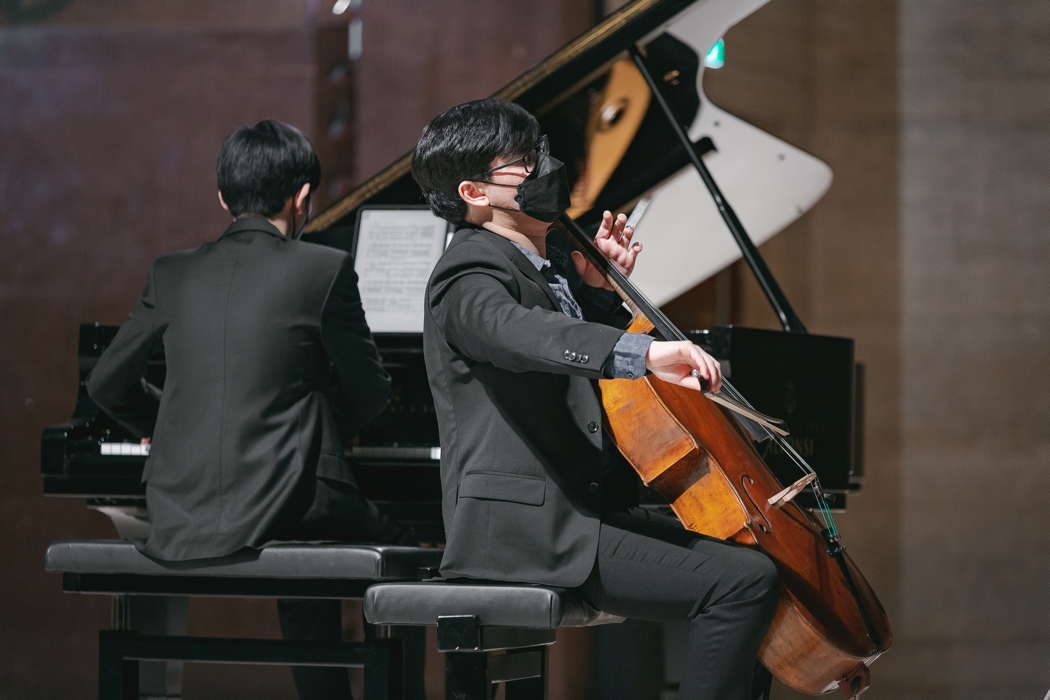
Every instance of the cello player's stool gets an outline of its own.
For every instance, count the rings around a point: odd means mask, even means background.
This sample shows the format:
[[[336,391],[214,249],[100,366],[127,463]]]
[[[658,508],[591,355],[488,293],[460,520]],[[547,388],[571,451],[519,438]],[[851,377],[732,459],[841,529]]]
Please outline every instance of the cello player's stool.
[[[343,544],[283,543],[218,559],[189,562],[160,562],[144,556],[130,543],[122,540],[60,541],[47,548],[45,569],[62,574],[64,592],[112,595],[114,602],[114,629],[99,632],[99,698],[138,698],[138,663],[144,660],[178,660],[217,663],[248,663],[364,667],[365,700],[402,697],[402,659],[399,640],[373,637],[362,643],[192,637],[168,635],[144,635],[127,628],[126,603],[128,596],[163,596],[186,597],[208,596],[336,599],[361,599],[367,587],[377,581],[415,580],[420,569],[438,566],[441,550],[399,546]]]
[[[556,629],[621,622],[621,618],[597,611],[573,592],[551,587],[522,584],[428,581],[409,583],[382,583],[371,586],[366,592],[364,610],[365,619],[373,625],[436,625],[438,651],[445,655],[447,700],[488,700],[491,684],[506,683],[506,700],[542,700],[546,698],[547,647],[555,643]]]

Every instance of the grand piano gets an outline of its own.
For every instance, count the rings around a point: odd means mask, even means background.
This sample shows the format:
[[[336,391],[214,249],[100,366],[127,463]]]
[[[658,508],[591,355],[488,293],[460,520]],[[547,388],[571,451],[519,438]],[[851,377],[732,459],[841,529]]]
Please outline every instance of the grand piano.
[[[671,300],[743,257],[757,276],[784,327],[781,332],[725,326],[694,331],[692,337],[724,361],[732,381],[763,413],[784,419],[792,432],[792,443],[815,469],[834,508],[845,508],[847,495],[860,484],[861,388],[851,339],[808,335],[755,248],[814,206],[832,182],[828,165],[717,107],[703,93],[704,55],[733,26],[769,0],[633,0],[497,92],[497,96],[520,103],[538,117],[556,155],[568,164],[572,194],[571,215],[582,228],[593,230],[603,209],[631,212],[637,235],[647,246],[632,279],[657,305]],[[438,437],[418,334],[378,334],[376,342],[395,383],[390,409],[361,434],[350,451],[363,491],[435,541],[441,540]],[[44,429],[42,452],[43,491],[46,495],[79,498],[111,517],[121,535],[137,534],[146,525],[141,473],[149,452],[95,406],[84,392],[84,380],[117,329],[96,324],[82,325],[78,353],[81,382],[74,412],[69,422]],[[357,217],[365,207],[417,207],[423,202],[410,174],[408,153],[348,193],[311,222],[305,240],[352,251]],[[159,347],[143,379],[143,392],[163,391],[163,351]],[[786,484],[799,476],[770,451],[771,465]],[[711,198],[701,167],[719,190]],[[682,245],[691,245],[696,254],[681,256]],[[681,134],[670,128],[669,116],[680,126]]]
[[[634,0],[495,93],[518,102],[538,116],[556,154],[568,164],[573,195],[570,213],[583,227],[594,227],[603,208],[645,214],[634,226],[647,247],[632,278],[654,303],[663,303],[692,288],[741,257],[757,255],[732,237],[691,162],[626,49],[639,45],[671,111],[746,229],[750,244],[761,244],[811,208],[830,185],[831,171],[823,162],[726,112],[706,98],[702,85],[705,53],[727,30],[769,0]],[[806,334],[783,296],[774,302],[787,330],[783,332],[724,326],[696,331],[693,338],[725,361],[734,383],[766,414],[783,418],[792,429],[794,446],[814,465],[834,506],[844,509],[847,494],[860,484],[860,384],[851,340]],[[404,518],[418,522],[437,538],[440,534],[437,431],[422,361],[421,337],[411,334],[378,334],[377,343],[395,383],[391,407],[361,435],[350,451],[365,491]],[[43,488],[46,495],[83,498],[116,519],[142,515],[143,488],[138,479],[148,452],[92,404],[82,384],[116,328],[86,323],[81,329],[78,353],[81,383],[71,421],[44,429],[42,451]],[[357,214],[367,206],[421,206],[421,196],[409,173],[408,153],[322,211],[308,227],[305,239],[352,251]],[[163,387],[163,354],[159,347],[143,384],[145,392]],[[790,465],[778,465],[770,454],[786,481],[791,480]],[[681,256],[682,246],[692,244],[695,254]]]

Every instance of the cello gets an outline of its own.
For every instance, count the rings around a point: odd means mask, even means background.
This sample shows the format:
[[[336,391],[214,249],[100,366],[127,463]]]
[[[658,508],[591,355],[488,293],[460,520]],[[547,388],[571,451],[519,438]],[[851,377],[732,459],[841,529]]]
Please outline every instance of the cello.
[[[778,681],[803,693],[820,694],[840,689],[853,698],[870,686],[869,666],[892,642],[889,620],[873,589],[845,550],[815,473],[792,447],[778,421],[762,415],[724,378],[720,395],[701,392],[647,377],[636,379],[602,379],[599,383],[607,427],[618,449],[646,485],[662,495],[685,529],[760,549],[777,564],[781,585],[776,611],[759,651],[759,659]],[[667,340],[687,340],[686,336],[613,265],[600,253],[589,236],[569,216],[561,216],[560,223],[635,313],[628,332],[655,333]],[[768,439],[785,452],[803,475],[785,488],[764,463],[748,434],[730,414],[735,412],[755,422]],[[792,499],[805,488],[810,490],[818,506],[819,520]]]

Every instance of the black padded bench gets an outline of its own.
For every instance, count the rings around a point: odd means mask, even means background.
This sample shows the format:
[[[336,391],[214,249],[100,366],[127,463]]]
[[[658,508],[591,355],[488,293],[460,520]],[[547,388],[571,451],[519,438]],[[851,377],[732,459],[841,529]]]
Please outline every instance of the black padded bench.
[[[618,622],[623,619],[595,610],[573,592],[555,588],[521,584],[429,582],[382,583],[371,586],[366,592],[364,610],[365,619],[373,625],[437,625],[438,651],[445,655],[446,673],[446,700],[489,700],[491,684],[506,683],[506,700],[541,700],[547,697],[546,681],[547,647],[554,643],[556,630],[561,627],[588,626]]]
[[[138,665],[140,661],[182,661],[364,667],[365,699],[400,698],[403,681],[399,641],[370,634],[364,643],[194,637],[140,634],[128,627],[126,599],[139,596],[211,596],[360,599],[373,582],[417,580],[420,570],[439,566],[441,550],[396,546],[290,543],[274,544],[261,550],[204,562],[161,563],[144,556],[128,542],[117,540],[57,542],[49,547],[46,556],[46,570],[63,574],[63,589],[68,592],[111,595],[114,599],[114,629],[99,632],[99,698],[138,698]]]

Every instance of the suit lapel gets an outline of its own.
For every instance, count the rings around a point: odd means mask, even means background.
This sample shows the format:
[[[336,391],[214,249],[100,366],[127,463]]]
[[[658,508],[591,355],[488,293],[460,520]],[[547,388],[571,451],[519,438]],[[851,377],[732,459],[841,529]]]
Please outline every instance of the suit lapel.
[[[552,310],[561,311],[561,305],[551,288],[549,283],[536,267],[509,241],[499,235],[483,229],[475,229],[482,237],[493,245],[505,255],[521,272],[539,287],[550,301]]]

